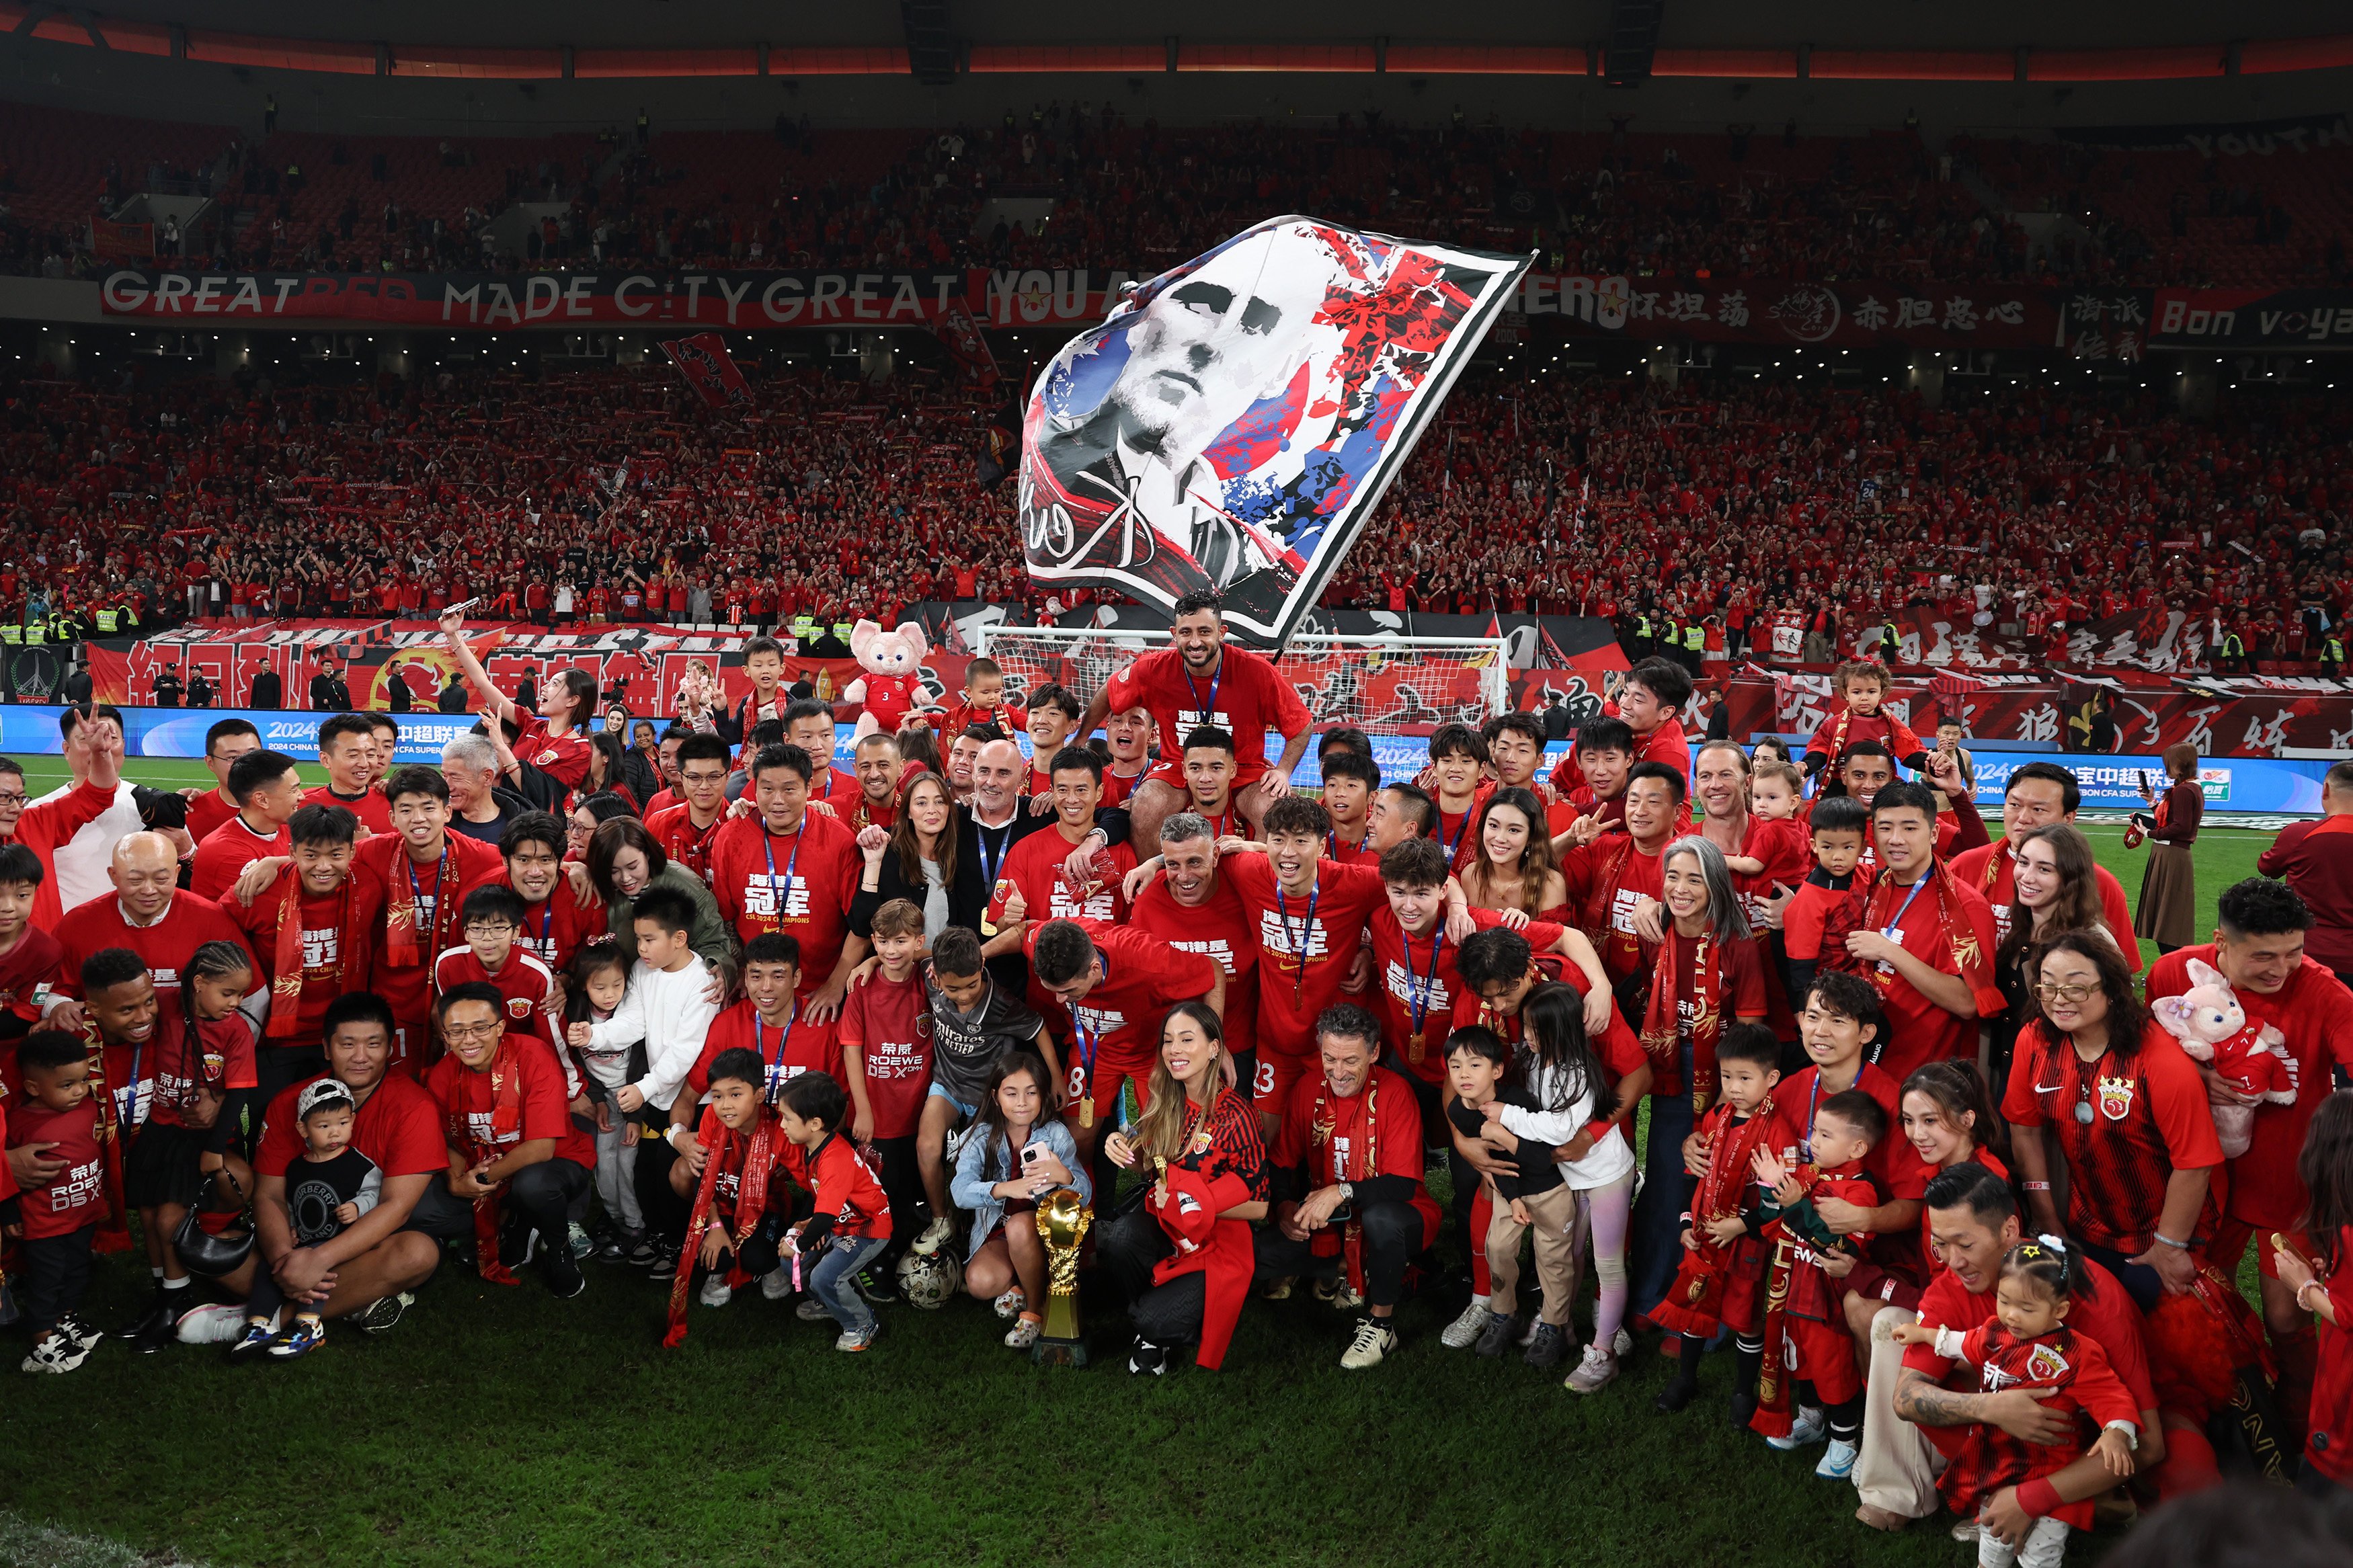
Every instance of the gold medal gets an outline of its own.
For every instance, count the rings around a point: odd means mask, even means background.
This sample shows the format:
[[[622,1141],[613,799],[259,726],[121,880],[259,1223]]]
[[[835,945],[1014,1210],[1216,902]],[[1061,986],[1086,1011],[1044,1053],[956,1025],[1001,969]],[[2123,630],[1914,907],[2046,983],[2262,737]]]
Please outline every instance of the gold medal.
[[[1094,1110],[1091,1094],[1082,1103],[1080,1113],[1080,1124],[1082,1129],[1092,1127],[1094,1121]]]
[[[1417,1029],[1409,1037],[1408,1043],[1408,1058],[1410,1063],[1419,1065],[1424,1058],[1427,1043],[1425,1032]]]

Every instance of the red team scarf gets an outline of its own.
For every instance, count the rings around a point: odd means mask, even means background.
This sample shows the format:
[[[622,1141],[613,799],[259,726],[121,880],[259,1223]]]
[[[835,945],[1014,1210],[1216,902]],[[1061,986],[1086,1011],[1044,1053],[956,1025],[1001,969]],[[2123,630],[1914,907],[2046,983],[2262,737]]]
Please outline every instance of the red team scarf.
[[[513,1036],[502,1036],[489,1069],[491,1089],[491,1138],[488,1142],[475,1137],[467,1107],[472,1096],[467,1088],[459,1103],[445,1110],[445,1129],[450,1147],[467,1150],[477,1165],[501,1158],[499,1139],[521,1131],[522,1063]],[[508,1184],[501,1182],[492,1193],[474,1200],[479,1276],[487,1283],[512,1285],[519,1282],[499,1258],[499,1229],[501,1201]]]
[[[1677,991],[1678,956],[1687,942],[1691,950],[1692,995],[1698,1016],[1692,1026],[1693,1054],[1692,1081],[1686,1086],[1696,1111],[1704,1111],[1714,1096],[1704,1079],[1712,1071],[1724,1026],[1722,1003],[1725,984],[1723,947],[1709,933],[1689,939],[1680,936],[1670,919],[1660,949],[1640,1039],[1645,1052],[1665,1063],[1673,1061],[1681,1032]]]
[[[1719,1245],[1704,1229],[1706,1222],[1740,1214],[1742,1197],[1751,1180],[1750,1167],[1755,1151],[1763,1146],[1772,1128],[1776,1106],[1770,1095],[1736,1128],[1732,1125],[1736,1112],[1727,1101],[1711,1110],[1703,1126],[1708,1137],[1708,1164],[1693,1196],[1689,1216],[1695,1245],[1684,1251],[1673,1284],[1650,1314],[1654,1321],[1672,1331],[1701,1339],[1712,1337],[1720,1326],[1724,1297],[1737,1244]]]
[[[1377,1173],[1377,1137],[1375,1069],[1369,1067],[1361,1093],[1362,1104],[1359,1158],[1348,1162],[1360,1167],[1353,1175],[1327,1152],[1326,1161],[1333,1182],[1355,1182]],[[1352,1207],[1352,1217],[1345,1223],[1342,1249],[1350,1287],[1360,1294],[1363,1290],[1362,1223]],[[1336,1129],[1336,1114],[1328,1097],[1331,1091],[1328,1079],[1321,1079],[1310,1126],[1312,1145],[1323,1149],[1332,1142]]]
[[[1959,886],[1942,859],[1932,858],[1929,892],[1933,895],[1934,911],[1942,938],[1947,944],[1959,976],[1968,985],[1982,1017],[1996,1017],[2006,1010],[2008,1005],[1993,982],[1985,953],[1960,910]],[[1894,888],[1892,870],[1883,869],[1872,885],[1872,899],[1865,903],[1866,912],[1882,887]],[[1894,975],[1879,974],[1873,965],[1873,980],[1883,993]],[[1825,952],[1829,952],[1826,928]]]
[[[1803,1243],[1778,1221],[1770,1227],[1780,1233],[1775,1237],[1765,1310],[1763,1358],[1757,1383],[1757,1405],[1750,1423],[1752,1429],[1768,1437],[1788,1436],[1793,1426],[1791,1379],[1787,1374],[1785,1337],[1793,1284],[1802,1265],[1796,1255]],[[1846,1196],[1850,1180],[1833,1177],[1810,1164],[1796,1171],[1808,1200],[1828,1186],[1831,1196]],[[1867,1233],[1856,1232],[1844,1238],[1860,1253],[1871,1238]]]
[[[1598,949],[1609,939],[1611,910],[1620,879],[1635,848],[1630,834],[1609,834],[1603,841],[1607,845],[1580,911],[1579,926]]]
[[[131,1246],[124,1197],[123,1156],[125,1135],[121,1110],[106,1073],[104,1040],[94,1025],[85,1026],[84,1037],[90,1093],[99,1106],[95,1137],[100,1145],[107,1214],[99,1223],[94,1245],[97,1251],[109,1253],[125,1250]],[[137,1085],[140,1078],[135,1052],[132,1075],[132,1113],[135,1117]]]
[[[280,898],[273,954],[270,1016],[264,1037],[273,1041],[298,1037],[303,1030],[298,1014],[306,979],[300,910],[302,899],[301,878],[290,870],[283,874],[288,884]],[[341,889],[336,919],[337,958],[332,983],[337,994],[342,993],[349,931],[352,900],[351,878],[347,874]]]
[[[733,1238],[736,1261],[730,1267],[729,1282],[737,1289],[749,1281],[741,1266],[741,1250],[765,1213],[770,1179],[776,1163],[776,1140],[780,1134],[780,1122],[762,1114],[749,1140],[719,1123],[719,1138],[705,1161],[668,1303],[668,1324],[663,1340],[664,1348],[675,1348],[686,1339],[689,1287],[699,1253],[714,1216],[717,1178],[739,1144],[744,1149]]]

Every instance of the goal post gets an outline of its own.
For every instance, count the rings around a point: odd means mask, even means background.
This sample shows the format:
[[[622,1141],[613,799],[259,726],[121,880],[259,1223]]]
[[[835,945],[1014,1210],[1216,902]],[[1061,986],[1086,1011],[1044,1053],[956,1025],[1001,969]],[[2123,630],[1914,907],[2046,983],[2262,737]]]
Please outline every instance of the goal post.
[[[1363,637],[1302,632],[1275,658],[1277,670],[1301,698],[1319,730],[1355,725],[1370,734],[1422,735],[1451,721],[1478,725],[1509,709],[1508,652],[1504,637]],[[1145,652],[1169,645],[1166,631],[1136,628],[986,626],[977,629],[975,652],[995,660],[1006,672],[1008,700],[1025,702],[1027,692],[1047,683],[1060,684],[1088,701],[1123,668]]]

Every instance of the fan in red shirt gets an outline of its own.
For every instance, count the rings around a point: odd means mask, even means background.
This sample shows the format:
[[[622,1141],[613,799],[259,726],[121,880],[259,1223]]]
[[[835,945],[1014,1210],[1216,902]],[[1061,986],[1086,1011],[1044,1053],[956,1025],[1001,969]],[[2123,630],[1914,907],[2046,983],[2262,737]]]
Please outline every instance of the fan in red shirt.
[[[1267,843],[1222,855],[1219,880],[1229,882],[1254,925],[1260,952],[1256,1073],[1250,1089],[1259,1110],[1271,1121],[1290,1103],[1292,1087],[1312,1069],[1315,1018],[1343,993],[1375,912],[1386,906],[1387,894],[1377,868],[1319,860],[1331,824],[1320,805],[1288,796],[1267,808]],[[1239,841],[1224,841],[1220,851],[1236,851]]]
[[[974,658],[966,664],[960,698],[935,724],[936,732],[945,740],[959,736],[972,724],[995,725],[1008,739],[1026,731],[1028,717],[1025,708],[1004,700],[1005,680],[1001,668],[992,658]]]
[[[1344,1003],[1327,1009],[1315,1024],[1319,1069],[1296,1082],[1282,1116],[1271,1154],[1276,1224],[1258,1237],[1260,1272],[1285,1279],[1335,1270],[1367,1309],[1340,1362],[1345,1370],[1375,1366],[1398,1344],[1392,1321],[1409,1260],[1436,1241],[1441,1213],[1424,1187],[1421,1114],[1409,1080],[1374,1063],[1379,1050],[1379,1024],[1360,1006]]]
[[[849,930],[848,912],[860,883],[863,864],[853,837],[836,818],[809,810],[807,788],[814,769],[807,753],[795,745],[765,747],[754,761],[751,784],[756,812],[727,822],[712,847],[712,892],[744,940],[777,931],[796,936],[801,953],[800,1001],[812,1022],[828,1022],[837,1015],[851,970],[868,955],[868,942]]]
[[[1688,672],[1670,659],[1654,657],[1641,660],[1626,672],[1613,702],[1604,704],[1603,715],[1621,719],[1629,727],[1635,740],[1634,763],[1654,762],[1672,769],[1680,781],[1688,781],[1691,758],[1689,742],[1678,717],[1694,689]],[[1586,782],[1577,767],[1577,751],[1574,745],[1552,773],[1551,783],[1556,795],[1566,797]]]
[[[479,695],[484,718],[515,727],[510,747],[518,762],[547,776],[560,795],[580,789],[588,773],[590,745],[586,739],[596,715],[598,699],[596,678],[579,668],[552,672],[539,693],[537,714],[526,713],[491,680],[464,634],[464,611],[454,608],[442,612],[438,622],[455,665]],[[500,634],[493,633],[484,647],[494,647]]]
[[[1927,1061],[1975,1056],[1978,1018],[1998,1016],[2006,1006],[1989,974],[1995,943],[1993,915],[1982,896],[1962,883],[1937,859],[1931,847],[1936,817],[1934,796],[1925,785],[1893,784],[1878,792],[1873,803],[1873,829],[1885,868],[1873,879],[1855,928],[1846,935],[1847,951],[1881,994],[1890,1029],[1879,1066],[1899,1082]]]
[[[431,965],[437,954],[456,943],[459,906],[473,888],[501,880],[505,868],[495,847],[448,831],[448,790],[438,770],[413,764],[395,769],[384,784],[396,831],[361,843],[354,858],[356,874],[380,901],[384,920],[373,943],[372,986],[392,1006],[395,1017],[395,1067],[412,1073],[421,1072],[430,1060]]]
[[[585,902],[565,871],[566,836],[563,823],[552,814],[532,811],[512,820],[497,845],[505,867],[505,886],[513,890],[524,903],[520,945],[550,970],[560,973],[567,968],[582,942],[606,933],[608,914],[601,904]]]
[[[38,1019],[49,994],[57,991],[63,977],[63,950],[55,937],[34,923],[32,917],[39,889],[49,879],[40,861],[22,845],[0,845],[0,1042],[23,1037]]]
[[[586,1113],[579,1066],[564,1042],[547,1007],[551,997],[561,994],[555,973],[519,942],[524,907],[520,896],[501,883],[487,883],[470,891],[459,909],[458,932],[464,940],[436,955],[432,984],[436,995],[466,984],[488,984],[504,998],[504,1015],[509,1034],[537,1038],[547,1047],[563,1074],[568,1103]]]
[[[934,1048],[932,1019],[919,958],[925,946],[922,909],[910,900],[894,898],[873,914],[871,937],[879,968],[861,984],[853,986],[845,1000],[838,1033],[845,1084],[856,1112],[849,1129],[854,1141],[871,1149],[894,1216],[892,1246],[876,1262],[882,1278],[924,1228],[923,1193],[916,1154],[916,1136],[931,1082]]]
[[[188,889],[210,900],[222,900],[252,860],[287,853],[290,842],[287,826],[304,804],[304,794],[295,759],[280,752],[263,748],[246,752],[230,767],[227,789],[239,800],[239,810],[198,843]]]
[[[109,869],[117,896],[91,900],[69,913],[57,931],[65,972],[58,987],[63,999],[80,996],[79,968],[93,955],[108,948],[130,948],[146,963],[164,1006],[174,1005],[182,973],[194,952],[206,942],[224,941],[246,952],[245,935],[216,903],[177,889],[178,857],[170,840],[154,832],[128,835],[116,845]],[[79,1011],[69,999],[49,1015],[52,1027],[78,1027]]]
[[[679,804],[646,816],[645,825],[671,861],[686,866],[709,885],[712,881],[711,854],[718,836],[728,820],[725,789],[730,770],[728,747],[715,735],[699,734],[689,737],[678,745]]]
[[[852,772],[860,790],[855,798],[838,803],[836,810],[853,837],[870,825],[888,830],[895,825],[898,808],[898,788],[904,769],[897,740],[893,733],[870,733],[858,741],[853,749]]]
[[[2211,1263],[2233,1270],[2251,1236],[2298,1235],[2311,1199],[2296,1165],[2317,1110],[2330,1097],[2335,1071],[2353,1069],[2353,994],[2304,948],[2311,913],[2291,887],[2264,878],[2252,878],[2225,889],[2218,900],[2217,942],[2180,949],[2158,958],[2147,972],[2147,994],[2152,1007],[2189,989],[2189,966],[2194,961],[2209,964],[2229,984],[2250,1024],[2270,1026],[2283,1034],[2297,1091],[2293,1104],[2255,1104],[2248,1152],[2227,1162],[2222,1189],[2223,1213],[2207,1253]],[[2274,1273],[2275,1253],[2267,1244],[2257,1248],[2263,1316],[2281,1367],[2281,1399],[2293,1411],[2301,1407],[2312,1383],[2316,1347],[2307,1313]],[[2210,1100],[2232,1094],[2208,1078]]]
[[[1952,856],[1948,866],[1956,879],[1980,893],[1993,910],[1997,944],[2007,939],[2016,893],[2014,869],[2019,847],[2036,828],[2057,824],[2073,824],[2082,798],[2074,773],[2055,763],[2030,763],[2014,769],[2005,783],[2002,813],[2003,838]],[[2094,866],[2105,924],[2134,972],[2141,970],[2142,960],[2125,889],[2111,871]]]
[[[1623,795],[1626,830],[1591,837],[1566,857],[1561,867],[1574,922],[1594,945],[1611,980],[1621,1010],[1632,1017],[1643,1015],[1658,943],[1644,939],[1636,920],[1646,901],[1657,902],[1662,892],[1660,856],[1683,822],[1684,793],[1682,772],[1646,761],[1630,769]]]
[[[1151,1068],[1157,1051],[1160,1025],[1169,1006],[1179,1001],[1203,997],[1214,1012],[1225,1006],[1225,976],[1221,966],[1205,954],[1181,952],[1158,938],[1133,931],[1064,919],[1038,924],[1022,942],[1035,981],[1060,1005],[1070,1021],[1069,1079],[1062,1098],[1083,1157],[1092,1152],[1099,1124],[1114,1122],[1124,1085],[1134,1079],[1140,1104],[1148,1094]]]
[[[329,782],[304,794],[303,804],[339,805],[353,813],[369,834],[390,834],[393,829],[388,802],[374,786],[378,772],[374,726],[367,715],[349,712],[332,716],[319,724],[319,757]]]
[[[1119,672],[1095,695],[1079,726],[1079,734],[1091,734],[1109,713],[1141,707],[1148,709],[1158,727],[1160,762],[1134,791],[1134,832],[1142,842],[1154,842],[1160,818],[1181,808],[1186,790],[1181,761],[1186,739],[1197,728],[1214,727],[1233,737],[1239,800],[1244,814],[1256,822],[1271,803],[1289,793],[1292,772],[1303,754],[1314,721],[1293,689],[1263,656],[1228,646],[1217,595],[1198,590],[1182,596],[1171,608],[1171,647],[1145,654]],[[1265,735],[1271,729],[1284,736],[1283,751],[1271,765],[1265,755]]]
[[[785,743],[800,748],[810,760],[813,768],[807,794],[811,802],[823,804],[840,818],[855,805],[862,791],[855,773],[833,767],[838,731],[829,704],[814,699],[800,699],[787,705],[785,720]]]
[[[2312,1195],[2306,1235],[2265,1247],[2272,1255],[2267,1280],[2281,1285],[2299,1309],[2315,1311],[2320,1320],[2316,1373],[2308,1405],[2303,1483],[2309,1490],[2315,1479],[2332,1483],[2340,1496],[2353,1482],[2353,1096],[2334,1095],[2316,1114],[2303,1167],[2311,1179]]]
[[[1203,819],[1181,812],[1164,820],[1159,833],[1163,878],[1148,879],[1134,899],[1127,924],[1136,931],[1159,938],[1180,951],[1203,954],[1217,962],[1227,976],[1225,1004],[1222,1010],[1223,1043],[1248,1081],[1254,1067],[1260,949],[1257,922],[1227,878],[1220,876],[1216,837]]]
[[[262,748],[259,730],[248,720],[225,718],[214,723],[206,732],[206,763],[217,781],[216,787],[190,800],[185,826],[198,846],[238,811],[238,803],[227,788],[229,769],[241,755]]]
[[[469,1208],[481,1278],[491,1283],[514,1283],[513,1270],[529,1256],[534,1233],[547,1286],[559,1299],[576,1295],[586,1286],[572,1252],[567,1218],[568,1205],[587,1193],[595,1159],[593,1139],[575,1125],[569,1111],[562,1073],[547,1052],[525,1037],[508,1033],[505,999],[494,985],[470,982],[440,994],[433,1016],[448,1052],[427,1073],[423,1086],[439,1108],[448,1151],[447,1192]]]

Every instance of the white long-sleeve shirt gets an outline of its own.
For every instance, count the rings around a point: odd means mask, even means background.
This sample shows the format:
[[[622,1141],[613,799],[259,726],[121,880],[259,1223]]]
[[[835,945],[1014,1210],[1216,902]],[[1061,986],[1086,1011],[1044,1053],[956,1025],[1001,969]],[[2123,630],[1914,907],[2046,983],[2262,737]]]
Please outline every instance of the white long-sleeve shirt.
[[[649,1106],[668,1109],[702,1049],[719,1005],[706,997],[714,975],[699,955],[677,971],[655,970],[641,960],[633,965],[627,994],[610,1019],[592,1025],[591,1051],[646,1042],[649,1067],[646,1075],[634,1084]]]
[[[1564,1110],[1553,1112],[1506,1105],[1500,1108],[1502,1122],[1514,1136],[1529,1141],[1557,1145],[1571,1141],[1592,1119],[1598,1098],[1590,1086]],[[1556,1163],[1561,1176],[1569,1188],[1581,1191],[1606,1186],[1632,1171],[1633,1153],[1620,1130],[1614,1125],[1578,1161]],[[1566,1068],[1544,1066],[1523,1052],[1530,1098],[1541,1103],[1555,1098],[1555,1078],[1566,1079]]]

